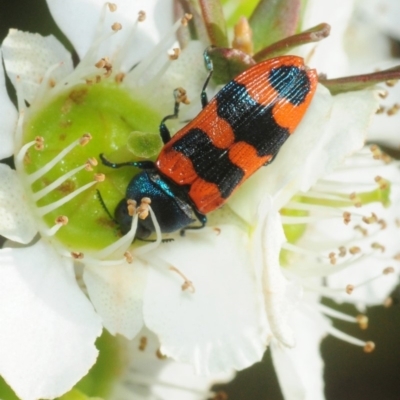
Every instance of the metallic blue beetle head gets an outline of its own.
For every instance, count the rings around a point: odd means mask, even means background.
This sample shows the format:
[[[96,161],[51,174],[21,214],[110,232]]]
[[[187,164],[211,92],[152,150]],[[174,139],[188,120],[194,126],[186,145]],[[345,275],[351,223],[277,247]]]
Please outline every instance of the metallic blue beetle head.
[[[116,208],[115,213],[115,219],[119,225],[122,233],[125,234],[131,229],[132,218],[129,214],[127,200],[132,199],[139,205],[142,199],[146,197],[151,198],[151,205],[162,233],[167,233],[176,231],[182,229],[195,221],[192,206],[182,199],[186,197],[184,189],[171,183],[168,179],[160,175],[160,173],[154,169],[149,169],[141,172],[134,177],[130,182],[126,191],[126,198],[121,201]],[[147,239],[155,230],[154,224],[150,214],[144,219],[139,219],[135,237],[139,239]]]

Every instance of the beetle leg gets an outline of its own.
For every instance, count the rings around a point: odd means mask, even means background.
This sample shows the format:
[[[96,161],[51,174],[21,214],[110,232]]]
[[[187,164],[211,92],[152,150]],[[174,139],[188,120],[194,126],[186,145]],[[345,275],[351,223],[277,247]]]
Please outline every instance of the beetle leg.
[[[97,196],[102,207],[112,221],[118,225],[118,223],[114,217],[112,215],[108,209],[101,194],[99,190],[98,189],[96,190]]]
[[[103,164],[104,165],[114,169],[126,166],[130,166],[135,167],[142,169],[151,169],[155,168],[154,163],[151,161],[136,161],[120,163],[113,163],[106,159],[104,155],[100,154],[99,156]]]
[[[201,93],[201,98],[202,108],[206,107],[208,103],[208,97],[206,91],[206,89],[212,76],[213,72],[213,63],[209,55],[209,49],[215,46],[210,46],[204,51],[203,56],[206,68],[209,73],[203,86]]]
[[[171,139],[171,135],[169,131],[169,130],[165,124],[165,121],[178,118],[179,112],[180,103],[181,103],[180,97],[182,93],[182,89],[179,88],[174,90],[174,97],[175,101],[174,106],[174,113],[163,118],[160,124],[159,128],[159,132],[162,140],[164,144],[168,143]]]
[[[267,162],[265,162],[263,166],[267,166],[272,163],[275,159],[278,153],[274,154]]]
[[[207,222],[207,216],[196,211],[194,211],[195,214],[197,218],[201,224],[200,226],[188,226],[180,230],[180,234],[181,236],[185,236],[185,231],[188,230],[196,230],[204,228]]]

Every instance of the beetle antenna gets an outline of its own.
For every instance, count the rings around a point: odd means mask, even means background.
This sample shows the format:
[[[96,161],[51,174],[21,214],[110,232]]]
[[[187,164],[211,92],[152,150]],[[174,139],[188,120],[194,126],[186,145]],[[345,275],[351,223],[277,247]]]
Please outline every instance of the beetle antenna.
[[[118,226],[118,223],[114,217],[112,215],[108,209],[105,203],[99,190],[97,189],[96,191],[98,199],[102,207],[112,221],[116,223]]]

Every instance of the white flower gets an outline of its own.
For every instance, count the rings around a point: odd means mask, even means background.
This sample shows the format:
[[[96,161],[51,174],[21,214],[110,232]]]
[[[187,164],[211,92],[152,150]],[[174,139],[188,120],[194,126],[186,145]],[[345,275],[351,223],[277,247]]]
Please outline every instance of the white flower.
[[[377,106],[375,92],[367,91],[332,96],[321,85],[301,124],[282,149],[273,164],[250,179],[227,206],[211,215],[208,227],[200,232],[187,232],[185,238],[173,234],[174,242],[160,245],[161,237],[152,208],[142,204],[142,212],[149,212],[156,227],[156,242],[143,245],[132,244],[138,219],[137,213],[128,234],[119,239],[96,194],[95,187],[103,194],[104,206],[113,210],[123,196],[133,172],[109,173],[102,183],[107,167],[85,159],[102,153],[124,160],[132,158],[131,150],[144,152],[134,156],[148,158],[157,154],[160,139],[155,135],[162,117],[171,113],[173,105],[172,90],[183,85],[193,103],[179,115],[183,121],[199,109],[198,96],[206,74],[202,66],[202,45],[193,41],[176,61],[169,60],[161,50],[168,49],[181,22],[177,22],[167,33],[159,26],[163,40],[151,51],[146,40],[137,48],[137,13],[142,8],[148,10],[157,3],[120,1],[116,14],[113,6],[95,2],[48,0],[49,6],[55,18],[75,47],[81,60],[74,70],[70,56],[54,38],[12,31],[1,46],[5,68],[18,94],[18,115],[6,95],[4,81],[0,82],[3,156],[15,155],[16,172],[1,164],[0,189],[0,233],[12,241],[28,245],[20,247],[13,243],[0,252],[0,318],[4,324],[0,331],[0,373],[22,399],[58,397],[72,387],[92,367],[97,355],[94,342],[104,326],[110,333],[138,341],[144,328],[155,333],[160,343],[160,353],[180,362],[190,364],[199,373],[210,374],[242,369],[260,360],[267,344],[272,343],[275,361],[287,399],[307,389],[300,386],[317,382],[320,392],[323,384],[298,371],[299,358],[294,358],[295,374],[288,380],[286,359],[308,350],[314,353],[315,377],[321,376],[321,364],[316,351],[321,335],[333,331],[321,314],[317,295],[306,294],[302,302],[302,289],[310,289],[316,268],[310,270],[310,276],[303,276],[302,264],[290,263],[284,268],[279,258],[282,248],[297,253],[286,241],[282,226],[289,225],[279,213],[299,192],[312,193],[319,181],[340,167],[344,159],[361,148],[369,121]],[[300,328],[308,314],[293,313],[299,303],[311,312],[315,330],[306,338]],[[283,350],[280,346],[293,346],[297,339],[300,345],[295,351]],[[85,170],[97,169],[94,182]],[[143,132],[150,145],[143,147]],[[325,255],[311,253],[318,261]],[[315,218],[309,214],[307,224]]]

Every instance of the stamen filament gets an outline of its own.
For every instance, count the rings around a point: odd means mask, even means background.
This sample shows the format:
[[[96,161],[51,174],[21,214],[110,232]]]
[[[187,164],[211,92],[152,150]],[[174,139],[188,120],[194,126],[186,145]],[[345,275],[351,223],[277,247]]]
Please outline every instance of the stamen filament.
[[[23,125],[25,117],[25,110],[19,110],[19,115],[16,128],[15,136],[15,140],[16,148],[20,148],[22,144],[23,140]],[[14,161],[17,162],[17,160]]]
[[[16,165],[21,166],[22,166],[23,161],[28,149],[37,144],[37,140],[33,140],[33,141],[26,143],[19,151],[15,158],[15,161]]]
[[[49,88],[51,78],[51,74],[58,68],[63,65],[63,61],[53,65],[48,68],[47,69],[45,73],[38,89],[36,97],[35,104],[40,104],[40,99],[44,96],[46,92]]]
[[[328,219],[343,219],[343,215],[341,213],[340,215],[334,216],[332,215],[328,216],[324,215],[316,216],[281,216],[281,220],[283,224],[293,225],[300,224],[307,224],[315,222],[324,221]]]
[[[304,278],[313,277],[318,278],[326,277],[340,271],[350,267],[352,263],[359,262],[370,257],[370,255],[366,254],[360,254],[349,258],[345,261],[337,263],[334,265],[326,263],[326,264],[320,262],[310,263],[308,269],[298,270],[297,269],[296,274],[300,277]],[[287,268],[290,269],[290,267]]]
[[[366,348],[369,343],[372,343],[370,342],[364,341],[349,335],[330,325],[328,326],[327,327],[328,333],[337,338],[341,340],[360,347]]]
[[[71,151],[77,146],[82,143],[82,139],[83,141],[85,137],[85,134],[84,136],[78,139],[73,142],[68,146],[65,148],[55,157],[48,163],[44,166],[28,176],[27,180],[31,184],[40,178],[48,172]]]
[[[138,216],[137,214],[132,218],[132,222],[130,231],[115,242],[105,248],[97,253],[98,259],[103,259],[109,256],[118,250],[124,253],[133,241],[136,233],[138,221]]]
[[[326,315],[340,320],[358,324],[359,322],[359,318],[355,317],[352,316],[341,312],[326,306],[322,304],[317,304],[318,308],[322,313]]]
[[[85,165],[78,167],[68,172],[62,176],[43,189],[33,194],[32,197],[34,201],[37,201],[45,196],[53,190],[60,186],[63,183],[78,172],[84,169],[85,169]]]
[[[175,23],[167,34],[163,38],[163,40],[159,42],[145,58],[129,75],[129,82],[133,83],[138,81],[139,79],[154,62],[156,58],[160,55],[167,44],[171,40],[175,38],[175,34],[182,24],[181,20],[175,21]]]
[[[64,216],[61,216],[57,218],[55,222],[56,222],[54,226],[50,228],[45,229],[41,229],[40,231],[42,235],[50,236],[54,236],[62,226],[65,226],[68,222],[68,218]]]
[[[49,213],[65,204],[71,200],[78,195],[94,185],[98,183],[95,179],[94,181],[90,182],[74,191],[61,199],[46,206],[40,207],[38,207],[38,212],[40,216],[43,216]]]
[[[161,230],[153,210],[152,209],[150,205],[149,204],[148,208],[155,228],[156,238],[155,242],[153,242],[139,248],[135,249],[134,254],[136,256],[142,255],[156,248],[160,245],[162,238]]]

